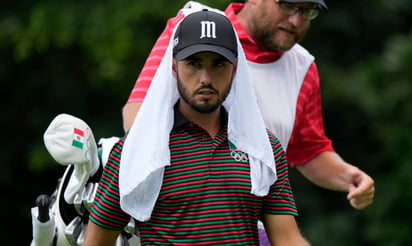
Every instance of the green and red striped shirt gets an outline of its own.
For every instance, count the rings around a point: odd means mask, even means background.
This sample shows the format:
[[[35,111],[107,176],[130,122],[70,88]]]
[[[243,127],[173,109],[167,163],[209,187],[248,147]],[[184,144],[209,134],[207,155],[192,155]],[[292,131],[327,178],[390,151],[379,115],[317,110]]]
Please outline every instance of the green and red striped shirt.
[[[287,161],[282,147],[274,135],[268,133],[273,150],[277,172],[277,180],[271,187],[269,194],[263,198],[251,194],[250,168],[246,153],[233,149],[233,145],[228,143],[227,126],[223,127],[213,140],[205,130],[196,125],[186,121],[181,121],[176,124],[170,135],[171,166],[165,167],[163,183],[156,203],[149,221],[137,223],[142,245],[259,245],[257,222],[262,213],[298,215],[289,181]],[[122,149],[125,139],[123,138],[113,147],[108,162],[105,167],[90,215],[90,220],[106,229],[120,230],[129,222],[130,216],[121,210],[119,203],[119,190],[118,183],[120,160]]]

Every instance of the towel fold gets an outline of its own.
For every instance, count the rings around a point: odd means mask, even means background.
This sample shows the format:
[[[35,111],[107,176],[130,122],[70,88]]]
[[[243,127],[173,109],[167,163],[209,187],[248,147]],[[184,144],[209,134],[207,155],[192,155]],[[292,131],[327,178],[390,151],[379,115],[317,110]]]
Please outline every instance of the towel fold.
[[[139,221],[149,220],[161,188],[163,179],[164,167],[170,165],[169,137],[173,126],[174,114],[173,108],[179,97],[176,80],[172,74],[172,56],[173,42],[169,42],[169,46],[153,79],[150,87],[125,141],[122,152],[119,177],[120,203],[122,209]],[[267,194],[271,185],[276,181],[276,172],[273,153],[262,117],[259,110],[249,76],[245,55],[238,39],[238,66],[231,90],[223,105],[228,113],[228,137],[238,150],[245,152],[249,156],[252,193],[258,196],[263,196]]]

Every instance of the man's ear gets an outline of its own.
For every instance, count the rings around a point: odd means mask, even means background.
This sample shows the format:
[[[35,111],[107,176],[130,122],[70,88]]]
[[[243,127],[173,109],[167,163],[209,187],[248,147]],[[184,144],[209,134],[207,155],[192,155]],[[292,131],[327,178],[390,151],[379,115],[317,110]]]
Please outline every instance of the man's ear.
[[[173,57],[172,68],[172,73],[175,78],[177,78],[177,64],[178,66],[177,62],[179,62],[174,58]]]
[[[233,63],[233,77],[234,77],[237,71],[238,63],[238,58],[236,58]]]

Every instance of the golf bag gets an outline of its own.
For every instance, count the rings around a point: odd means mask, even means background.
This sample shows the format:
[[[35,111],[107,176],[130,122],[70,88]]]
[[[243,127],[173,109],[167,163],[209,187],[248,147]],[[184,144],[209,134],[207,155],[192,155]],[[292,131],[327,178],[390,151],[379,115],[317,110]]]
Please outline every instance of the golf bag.
[[[96,144],[91,130],[86,123],[79,119],[70,115],[64,114],[60,114],[50,124],[44,135],[44,139],[45,145],[52,157],[61,165],[67,166],[62,176],[57,182],[56,189],[52,194],[48,195],[43,194],[38,196],[36,200],[36,207],[31,208],[32,218],[33,239],[30,246],[75,246],[82,245],[86,231],[90,209],[93,202],[102,171],[108,157],[111,148],[118,138],[103,138],[99,140],[99,144]],[[137,246],[141,244],[132,218],[129,223],[121,232],[116,241],[115,246]]]

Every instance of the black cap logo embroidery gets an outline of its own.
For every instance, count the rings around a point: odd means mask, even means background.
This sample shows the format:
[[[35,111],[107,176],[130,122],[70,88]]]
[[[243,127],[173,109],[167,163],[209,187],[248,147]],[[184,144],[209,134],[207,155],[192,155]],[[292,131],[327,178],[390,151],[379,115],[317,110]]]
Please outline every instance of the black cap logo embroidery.
[[[202,21],[200,22],[201,26],[201,34],[200,39],[205,38],[216,38],[216,23],[212,21]]]

